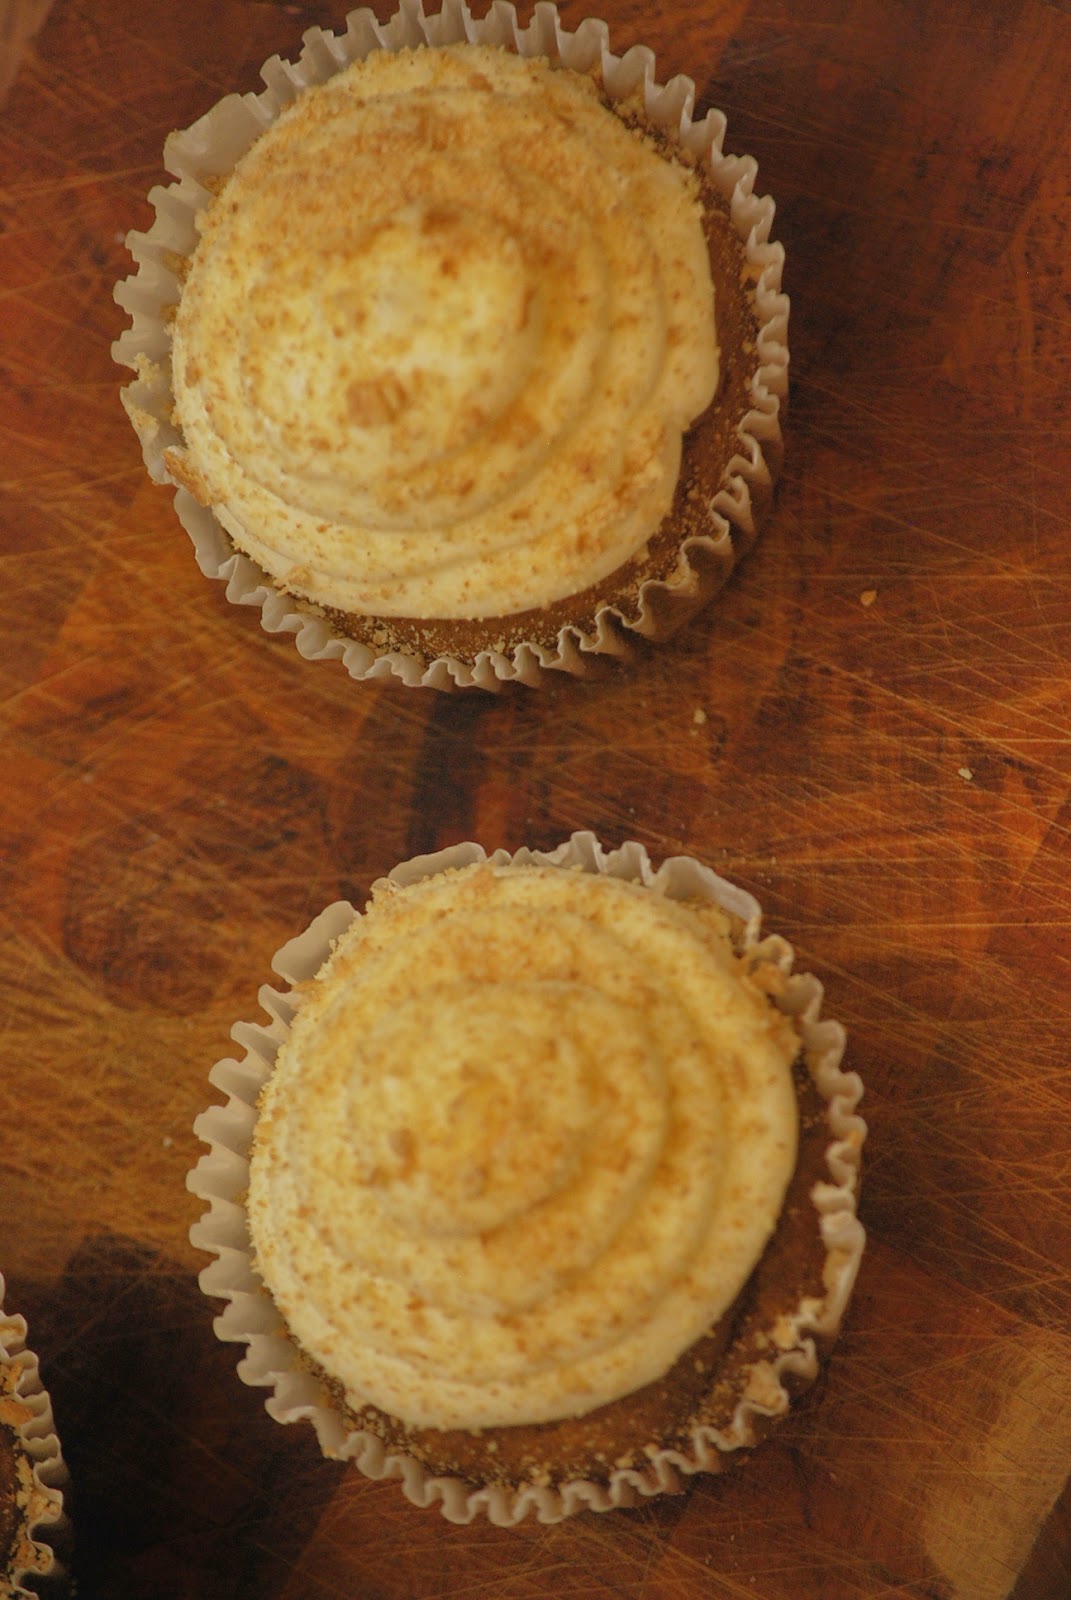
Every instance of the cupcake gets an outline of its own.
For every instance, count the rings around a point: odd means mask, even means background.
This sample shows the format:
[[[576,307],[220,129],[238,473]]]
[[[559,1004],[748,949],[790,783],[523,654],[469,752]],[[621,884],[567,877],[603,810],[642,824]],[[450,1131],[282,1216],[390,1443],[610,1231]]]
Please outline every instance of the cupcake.
[[[785,393],[787,301],[780,293],[781,249],[768,241],[773,203],[753,198],[754,163],[721,154],[722,118],[691,123],[692,84],[655,85],[649,51],[614,57],[598,22],[567,34],[548,6],[526,30],[506,6],[475,22],[460,3],[431,18],[409,4],[385,27],[357,11],[342,36],[313,31],[297,64],[268,63],[265,94],[230,98],[168,144],[164,159],[182,181],[154,194],[159,217],[149,233],[129,240],[141,271],[116,292],[135,320],[115,351],[139,376],[123,393],[153,477],[179,486],[176,503],[206,570],[227,578],[231,599],[261,605],[266,627],[295,632],[304,655],[341,657],[355,677],[395,673],[407,683],[446,687],[537,681],[547,668],[581,673],[590,655],[624,652],[630,636],[666,637],[716,590],[754,534],[780,455],[779,409]]]
[[[64,1528],[62,1485],[66,1475],[53,1425],[49,1396],[40,1383],[37,1358],[25,1347],[26,1325],[23,1319],[3,1312],[4,1280],[0,1274],[0,1593],[17,1598],[43,1592],[41,1582],[61,1577],[53,1546]]]
[[[408,1497],[457,1521],[557,1520],[585,1506],[602,1511],[679,1485],[683,1474],[719,1470],[789,1408],[791,1394],[813,1380],[848,1300],[864,1244],[854,1200],[862,1139],[859,1078],[841,1071],[842,1030],[818,1019],[820,986],[791,972],[792,952],[781,939],[760,937],[756,903],[687,857],[654,869],[636,844],[605,855],[591,835],[577,835],[557,852],[490,856],[470,845],[405,864],[376,886],[365,914],[335,905],[275,959],[291,991],[261,990],[271,1026],[239,1025],[246,1059],[219,1063],[210,1077],[231,1098],[196,1124],[210,1148],[189,1182],[212,1206],[190,1237],[219,1258],[201,1275],[204,1291],[230,1300],[216,1331],[250,1346],[240,1376],[273,1389],[268,1409],[280,1420],[311,1419],[327,1455],[353,1458],[368,1476],[401,1476]]]

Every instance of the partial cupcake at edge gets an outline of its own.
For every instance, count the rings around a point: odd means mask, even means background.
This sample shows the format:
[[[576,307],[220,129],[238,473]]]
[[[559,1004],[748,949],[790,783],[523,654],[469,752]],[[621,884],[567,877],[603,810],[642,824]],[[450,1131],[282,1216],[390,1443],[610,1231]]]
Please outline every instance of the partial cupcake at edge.
[[[235,1026],[245,1057],[218,1063],[209,1076],[229,1101],[202,1114],[195,1128],[210,1148],[188,1180],[210,1207],[190,1238],[217,1258],[201,1275],[204,1292],[229,1302],[215,1325],[220,1337],[248,1344],[239,1375],[273,1390],[267,1407],[279,1421],[311,1420],[325,1454],[352,1458],[369,1477],[398,1476],[410,1499],[461,1523],[483,1514],[503,1525],[631,1504],[739,1459],[814,1379],[846,1309],[864,1245],[855,1202],[865,1124],[858,1114],[861,1080],[842,1067],[843,1029],[820,1016],[821,985],[793,972],[790,946],[761,932],[757,903],[691,858],[671,858],[656,871],[638,844],[608,852],[582,833],[555,852],[486,853],[473,844],[405,863],[376,885],[364,915],[339,902],[279,953],[273,966],[291,987],[259,992],[269,1022]]]
[[[34,1595],[65,1593],[65,1572],[56,1550],[65,1546],[68,1529],[62,1492],[67,1476],[54,1426],[50,1398],[41,1381],[37,1356],[28,1348],[26,1319],[5,1310],[5,1282],[0,1272],[0,1595],[17,1600],[31,1600]]]
[[[593,655],[628,653],[629,638],[665,639],[715,593],[755,535],[781,459],[780,411],[787,391],[787,299],[780,291],[783,250],[769,239],[774,204],[754,196],[755,161],[723,154],[724,117],[714,111],[693,124],[694,85],[682,77],[660,88],[650,50],[611,54],[605,24],[590,20],[570,34],[548,4],[522,29],[511,6],[496,3],[479,22],[459,3],[431,16],[410,2],[385,26],[357,10],[339,35],[312,29],[296,63],[267,62],[261,95],[231,96],[166,145],[165,162],[180,181],[151,194],[158,216],[149,233],[128,238],[140,271],[115,291],[134,323],[115,345],[116,358],[137,371],[123,395],[153,479],[177,485],[176,506],[206,574],[227,579],[229,599],[260,606],[265,628],[294,633],[305,657],[340,657],[353,677],[396,675],[411,686],[496,688],[510,679],[536,684],[548,669],[582,673]]]

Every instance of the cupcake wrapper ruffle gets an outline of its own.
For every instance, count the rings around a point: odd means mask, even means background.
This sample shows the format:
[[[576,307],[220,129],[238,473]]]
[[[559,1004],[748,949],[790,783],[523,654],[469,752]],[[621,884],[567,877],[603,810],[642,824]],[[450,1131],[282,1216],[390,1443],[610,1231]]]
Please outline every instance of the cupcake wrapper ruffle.
[[[4,1567],[0,1553],[0,1582],[11,1585],[1,1591],[17,1600],[52,1591],[63,1579],[63,1570],[55,1548],[63,1542],[67,1529],[62,1489],[68,1478],[54,1427],[50,1398],[41,1381],[37,1356],[26,1347],[26,1320],[3,1311],[5,1281],[0,1273],[0,1423],[12,1430],[23,1452],[18,1467],[16,1526],[13,1548]]]

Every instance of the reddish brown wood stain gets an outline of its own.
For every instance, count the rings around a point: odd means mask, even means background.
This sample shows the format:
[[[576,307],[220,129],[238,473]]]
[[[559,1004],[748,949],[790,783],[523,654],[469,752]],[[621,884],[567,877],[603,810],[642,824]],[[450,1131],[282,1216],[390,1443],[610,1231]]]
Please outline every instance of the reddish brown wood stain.
[[[231,90],[255,87],[258,64],[346,7],[211,0],[58,0],[0,115],[0,465],[5,589],[3,897],[0,1243],[11,1303],[29,1316],[74,1475],[83,1593],[115,1596],[364,1597],[723,1596],[738,1600],[1059,1600],[1070,1588],[1071,1362],[1069,784],[1071,773],[1071,353],[1067,110],[1071,15],[1039,0],[814,0],[810,3],[603,0],[616,47],[651,43],[663,77],[688,71],[777,198],[792,306],[793,385],[785,476],[770,527],[717,605],[674,644],[600,681],[472,700],[351,683],[338,668],[308,665],[200,577],[164,493],[147,484],[108,352],[125,319],[111,301],[127,228],[146,226],[164,136]],[[736,1473],[629,1513],[552,1528],[456,1529],[320,1457],[309,1433],[272,1424],[212,1332],[186,1231],[198,1208],[182,1185],[199,1148],[190,1130],[234,1018],[251,1014],[274,948],[339,893],[357,897],[397,859],[460,839],[547,846],[579,827],[701,857],[753,890],[828,988],[828,1008],[848,1024],[872,1130],[863,1208],[872,1241],[856,1301],[821,1392]]]

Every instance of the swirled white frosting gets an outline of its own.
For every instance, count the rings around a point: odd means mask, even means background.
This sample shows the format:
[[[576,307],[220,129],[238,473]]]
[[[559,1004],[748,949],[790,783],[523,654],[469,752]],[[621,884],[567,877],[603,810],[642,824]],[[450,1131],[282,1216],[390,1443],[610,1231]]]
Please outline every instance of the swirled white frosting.
[[[733,1304],[774,1228],[796,1157],[797,1109],[791,1070],[799,1036],[744,970],[718,912],[676,903],[635,883],[554,868],[480,865],[378,897],[352,926],[309,988],[262,1097],[251,1162],[248,1209],[257,1266],[297,1341],[344,1387],[352,1407],[370,1402],[414,1425],[448,1428],[538,1422],[584,1413],[656,1379]]]
[[[184,447],[167,452],[173,475],[213,509],[236,543],[286,589],[324,605],[358,614],[446,618],[498,616],[548,603],[598,582],[641,551],[670,508],[679,471],[682,433],[713,399],[718,371],[713,295],[695,174],[665,157],[603,105],[590,78],[486,47],[457,46],[375,54],[301,96],[246,153],[206,213],[173,328],[173,389]]]

